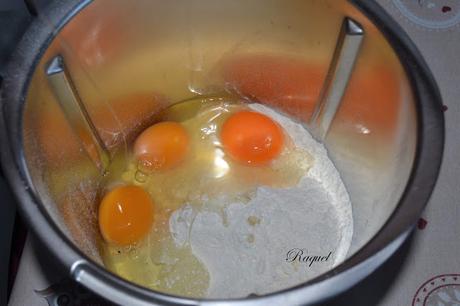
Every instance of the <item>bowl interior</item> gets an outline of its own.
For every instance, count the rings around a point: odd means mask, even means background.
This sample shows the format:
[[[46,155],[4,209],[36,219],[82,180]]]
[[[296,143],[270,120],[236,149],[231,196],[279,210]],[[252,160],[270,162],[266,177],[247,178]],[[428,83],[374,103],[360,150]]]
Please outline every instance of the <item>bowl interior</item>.
[[[141,0],[134,2],[119,0],[99,0],[87,5],[63,26],[52,40],[34,69],[27,94],[23,118],[23,141],[27,166],[35,188],[50,217],[78,248],[101,265],[100,247],[101,237],[98,229],[97,214],[102,178],[101,172],[88,154],[84,143],[62,110],[50,85],[46,72],[50,60],[58,55],[62,56],[75,87],[95,127],[112,157],[128,151],[133,138],[149,124],[156,113],[172,104],[200,95],[218,95],[230,88],[251,99],[271,106],[310,127],[310,119],[320,97],[344,18],[351,17],[364,28],[364,39],[345,93],[324,142],[330,157],[339,171],[351,199],[353,210],[354,233],[348,256],[352,255],[374,236],[394,211],[409,177],[414,159],[417,137],[414,98],[403,68],[394,51],[378,30],[367,18],[345,1],[282,0],[174,1]],[[59,26],[44,14],[50,32]]]

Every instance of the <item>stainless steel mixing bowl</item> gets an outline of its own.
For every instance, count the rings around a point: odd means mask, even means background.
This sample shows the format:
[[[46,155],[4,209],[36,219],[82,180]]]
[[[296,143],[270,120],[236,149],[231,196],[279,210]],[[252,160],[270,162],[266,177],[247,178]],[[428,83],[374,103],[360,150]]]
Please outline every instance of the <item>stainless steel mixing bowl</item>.
[[[397,249],[411,230],[428,200],[436,180],[441,162],[444,138],[444,122],[438,88],[422,57],[405,33],[374,1],[253,0],[217,1],[98,0],[94,1],[58,1],[47,10],[41,11],[23,38],[10,62],[1,92],[1,155],[4,171],[19,201],[22,215],[47,248],[62,262],[72,278],[103,297],[122,305],[294,305],[315,303],[348,289],[373,271]],[[353,206],[354,235],[352,245],[346,260],[328,272],[295,287],[265,295],[231,300],[201,300],[168,295],[146,289],[119,278],[104,268],[98,249],[101,239],[97,226],[97,198],[104,167],[129,145],[132,136],[139,132],[160,109],[194,96],[214,94],[230,88],[254,100],[273,105],[301,122],[324,143],[348,190]]]

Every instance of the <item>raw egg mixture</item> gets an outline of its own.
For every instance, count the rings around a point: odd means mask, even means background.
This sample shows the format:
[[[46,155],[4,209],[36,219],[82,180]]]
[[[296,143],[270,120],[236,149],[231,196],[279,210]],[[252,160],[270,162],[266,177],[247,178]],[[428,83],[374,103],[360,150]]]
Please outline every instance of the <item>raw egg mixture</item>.
[[[301,125],[260,104],[250,104],[231,97],[201,98],[177,104],[163,113],[155,123],[143,131],[134,142],[126,166],[120,171],[110,171],[101,199],[99,210],[99,227],[104,239],[103,256],[106,266],[120,276],[143,286],[166,293],[195,297],[242,297],[252,293],[261,294],[295,285],[323,272],[343,260],[351,240],[351,208],[348,197],[339,176],[321,145],[315,141]],[[306,248],[313,253],[333,253],[329,262],[308,268],[296,262],[286,263],[286,253],[293,248]],[[195,105],[193,112],[183,115],[190,105]]]

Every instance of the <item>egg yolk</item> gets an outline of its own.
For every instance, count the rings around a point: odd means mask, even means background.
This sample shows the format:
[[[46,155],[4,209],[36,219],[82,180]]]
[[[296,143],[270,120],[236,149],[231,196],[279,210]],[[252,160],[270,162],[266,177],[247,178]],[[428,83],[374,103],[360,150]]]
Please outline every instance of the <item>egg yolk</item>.
[[[284,137],[283,132],[279,125],[266,115],[251,111],[240,111],[230,116],[223,124],[220,136],[225,150],[232,158],[239,162],[251,165],[264,165],[277,157],[281,153],[284,142]]]
[[[138,186],[129,185],[115,188],[105,195],[99,207],[99,225],[103,238],[108,242],[120,245],[130,245],[142,239],[148,232],[152,226],[154,211],[153,203],[148,193]]]
[[[137,159],[142,162],[143,167],[149,170],[169,169],[181,163],[185,158],[189,144],[189,137],[186,130],[180,123],[174,122],[162,122],[155,124],[143,131],[136,140],[134,144],[134,154]]]

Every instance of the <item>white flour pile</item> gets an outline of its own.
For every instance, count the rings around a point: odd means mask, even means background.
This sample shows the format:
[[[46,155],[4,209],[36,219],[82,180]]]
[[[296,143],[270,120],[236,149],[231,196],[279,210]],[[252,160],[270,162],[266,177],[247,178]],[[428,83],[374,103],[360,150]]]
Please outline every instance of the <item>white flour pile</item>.
[[[251,108],[269,116],[279,123],[293,140],[296,146],[309,152],[314,158],[313,165],[297,186],[281,189],[259,186],[249,203],[228,203],[225,209],[226,223],[217,212],[202,211],[194,214],[191,206],[187,205],[173,214],[170,219],[170,229],[176,244],[180,246],[189,243],[194,254],[206,267],[210,275],[210,285],[208,291],[208,298],[229,298],[244,297],[250,294],[264,294],[296,285],[308,280],[326,271],[344,260],[351,243],[353,229],[351,204],[348,195],[337,171],[328,157],[325,148],[311,137],[301,125],[278,113],[260,104],[251,104]],[[313,262],[299,262],[298,257],[292,262],[286,260],[291,249],[303,249],[303,255],[326,256],[332,252],[327,261]],[[295,256],[296,250],[288,256]]]

